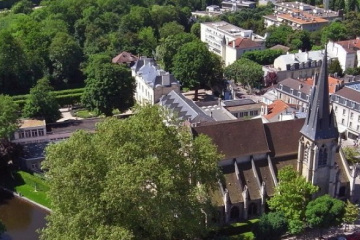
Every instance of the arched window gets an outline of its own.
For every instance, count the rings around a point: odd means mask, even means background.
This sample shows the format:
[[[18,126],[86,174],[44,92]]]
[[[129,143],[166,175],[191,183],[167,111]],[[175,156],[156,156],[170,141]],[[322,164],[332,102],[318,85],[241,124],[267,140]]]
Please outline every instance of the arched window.
[[[325,166],[327,163],[327,149],[325,145],[321,145],[323,146],[321,147],[319,153],[318,166]]]
[[[233,220],[238,220],[240,212],[238,207],[236,206],[232,206],[230,212],[230,218],[233,222]]]

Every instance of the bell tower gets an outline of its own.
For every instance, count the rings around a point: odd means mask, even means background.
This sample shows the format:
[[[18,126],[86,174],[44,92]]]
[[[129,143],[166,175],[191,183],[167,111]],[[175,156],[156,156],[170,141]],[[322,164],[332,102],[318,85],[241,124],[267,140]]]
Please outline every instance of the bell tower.
[[[305,122],[301,130],[300,131],[302,135],[299,141],[298,160],[298,164],[297,169],[300,174],[306,178],[306,180],[319,187],[318,195],[328,194],[331,196],[335,196],[336,175],[335,162],[335,157],[338,146],[338,138],[339,134],[337,129],[335,116],[332,107],[330,111],[328,75],[327,66],[327,50],[325,47],[324,57],[322,61],[322,66],[320,72],[315,80],[309,101],[309,108]]]

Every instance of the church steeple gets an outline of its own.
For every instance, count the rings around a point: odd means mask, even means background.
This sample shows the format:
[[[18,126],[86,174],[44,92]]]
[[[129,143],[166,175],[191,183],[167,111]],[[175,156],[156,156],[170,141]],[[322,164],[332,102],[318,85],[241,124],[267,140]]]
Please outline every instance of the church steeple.
[[[305,136],[313,141],[321,139],[337,139],[339,134],[337,129],[335,117],[333,110],[330,111],[329,102],[329,86],[328,82],[327,59],[327,50],[325,46],[325,51],[320,72],[317,78],[315,78],[315,84],[314,84],[310,98],[309,106],[307,116],[304,124],[300,132]]]

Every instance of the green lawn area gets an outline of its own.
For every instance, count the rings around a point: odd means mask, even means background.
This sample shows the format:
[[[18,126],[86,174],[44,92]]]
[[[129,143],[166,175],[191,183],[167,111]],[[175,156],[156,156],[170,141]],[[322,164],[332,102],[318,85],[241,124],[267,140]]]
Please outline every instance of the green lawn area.
[[[0,182],[4,187],[21,194],[21,195],[49,208],[50,208],[50,202],[47,197],[46,193],[49,189],[49,187],[45,180],[38,176],[22,171],[17,171],[2,177]]]
[[[235,235],[228,237],[232,240],[255,240],[255,237],[253,233],[251,232],[247,232],[237,235]]]
[[[97,113],[95,112],[90,111],[85,109],[81,109],[81,110],[74,111],[74,113],[73,113],[75,117],[84,118],[100,117],[104,117],[104,115],[97,115]],[[116,109],[112,111],[115,116],[116,114],[120,114],[120,111]]]

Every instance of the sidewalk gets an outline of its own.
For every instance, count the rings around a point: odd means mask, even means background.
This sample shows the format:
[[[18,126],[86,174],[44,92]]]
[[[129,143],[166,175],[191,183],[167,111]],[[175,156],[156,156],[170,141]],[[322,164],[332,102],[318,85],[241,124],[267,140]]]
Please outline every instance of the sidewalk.
[[[72,116],[70,108],[61,108],[59,109],[62,115],[62,118],[56,121],[59,122],[63,122],[67,120],[81,120],[82,118]]]

